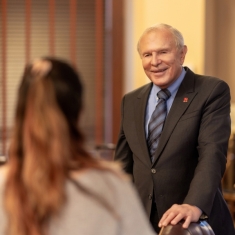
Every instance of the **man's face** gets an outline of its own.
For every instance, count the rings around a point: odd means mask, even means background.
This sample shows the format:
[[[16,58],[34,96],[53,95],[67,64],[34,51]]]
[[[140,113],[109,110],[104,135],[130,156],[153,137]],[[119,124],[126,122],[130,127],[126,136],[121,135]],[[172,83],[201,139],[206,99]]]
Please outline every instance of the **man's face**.
[[[172,33],[166,30],[157,30],[146,33],[140,40],[139,45],[139,51],[142,62],[143,67],[146,74],[151,81],[162,89],[169,87],[179,76],[181,72],[183,63],[187,50],[186,46],[180,49],[177,47]]]

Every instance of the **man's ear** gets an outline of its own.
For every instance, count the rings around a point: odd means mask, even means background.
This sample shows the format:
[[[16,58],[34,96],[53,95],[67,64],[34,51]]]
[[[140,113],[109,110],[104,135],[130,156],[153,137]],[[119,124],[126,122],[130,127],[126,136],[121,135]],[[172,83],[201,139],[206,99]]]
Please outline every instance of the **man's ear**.
[[[182,65],[183,65],[187,51],[187,47],[185,44],[181,50],[180,55],[180,60]]]

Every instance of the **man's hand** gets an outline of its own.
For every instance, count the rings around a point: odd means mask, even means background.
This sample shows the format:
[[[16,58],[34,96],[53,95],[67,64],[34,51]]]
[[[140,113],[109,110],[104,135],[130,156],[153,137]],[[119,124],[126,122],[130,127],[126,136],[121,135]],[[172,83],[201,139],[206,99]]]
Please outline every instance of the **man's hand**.
[[[198,207],[187,204],[177,205],[179,204],[174,204],[171,208],[164,213],[160,221],[158,226],[161,227],[167,226],[169,224],[176,225],[179,221],[184,220],[183,227],[184,228],[188,228],[189,224],[192,222],[197,222],[199,219],[202,213],[202,212]]]

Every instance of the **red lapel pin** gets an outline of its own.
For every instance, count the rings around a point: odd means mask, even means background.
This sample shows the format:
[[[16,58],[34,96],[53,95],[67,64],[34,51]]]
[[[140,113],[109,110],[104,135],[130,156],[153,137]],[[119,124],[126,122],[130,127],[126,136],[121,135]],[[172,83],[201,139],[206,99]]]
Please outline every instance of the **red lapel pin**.
[[[188,102],[188,98],[186,97],[184,97],[183,102]]]

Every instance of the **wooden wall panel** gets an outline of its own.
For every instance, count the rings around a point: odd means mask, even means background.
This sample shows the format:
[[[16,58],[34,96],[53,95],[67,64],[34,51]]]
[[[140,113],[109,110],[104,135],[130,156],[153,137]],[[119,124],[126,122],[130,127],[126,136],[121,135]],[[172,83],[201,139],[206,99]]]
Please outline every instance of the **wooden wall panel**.
[[[49,0],[49,54],[53,56],[55,55],[55,6],[56,8],[55,4],[55,0]]]
[[[70,57],[72,62],[75,67],[76,65],[76,56],[77,52],[76,47],[76,17],[76,8],[77,4],[75,3],[78,1],[74,0],[70,0],[70,32]]]
[[[113,2],[113,13],[112,11],[113,19],[113,54],[112,60],[113,74],[113,85],[112,89],[113,99],[112,111],[113,119],[112,124],[113,122],[113,143],[116,143],[119,131],[120,121],[120,106],[123,93],[123,81],[124,71],[123,67],[124,63],[123,46],[124,30],[124,23],[123,16],[124,18],[123,7],[123,0],[113,1]]]
[[[98,144],[102,143],[104,140],[104,131],[103,133],[104,125],[104,120],[103,116],[104,108],[104,97],[103,93],[104,79],[104,71],[103,73],[104,65],[104,61],[103,63],[104,58],[103,53],[104,55],[104,45],[103,47],[104,39],[104,19],[103,21],[104,13],[104,6],[103,8],[104,3],[103,0],[96,0],[96,32],[95,34],[96,38],[96,42],[95,49],[96,47],[95,56],[95,82],[96,86],[95,99],[95,113],[96,117],[95,122],[95,143]]]
[[[30,54],[31,40],[31,0],[25,0],[25,57],[26,63],[30,63],[29,62],[31,58]]]
[[[7,46],[7,0],[2,0],[1,3],[1,19],[2,25],[1,23],[2,31],[2,36],[1,40],[2,44],[1,67],[2,69],[1,74],[1,78],[2,76],[1,83],[2,106],[1,109],[2,109],[1,114],[2,114],[1,121],[2,119],[1,128],[1,135],[2,149],[2,153],[0,153],[0,155],[5,155],[6,153],[6,135],[7,127],[6,129],[7,123],[7,119],[6,115],[7,111],[6,99],[7,95],[6,82],[6,76],[7,56],[6,50]]]

